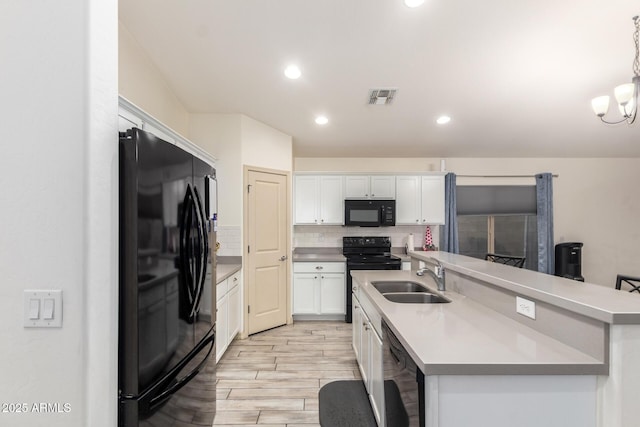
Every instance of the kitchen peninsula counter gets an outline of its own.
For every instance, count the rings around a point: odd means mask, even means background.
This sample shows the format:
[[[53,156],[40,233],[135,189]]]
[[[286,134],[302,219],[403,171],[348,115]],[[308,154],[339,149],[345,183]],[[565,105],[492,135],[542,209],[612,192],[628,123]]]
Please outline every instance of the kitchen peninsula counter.
[[[352,271],[356,292],[364,296],[396,335],[425,376],[427,427],[464,427],[471,425],[511,426],[515,424],[528,427],[577,425],[599,427],[636,427],[640,418],[640,408],[632,398],[640,387],[640,369],[636,360],[640,352],[640,296],[597,285],[580,282],[450,253],[411,251],[411,271]],[[371,285],[378,280],[408,280],[421,283],[436,292],[437,285],[430,275],[416,276],[416,269],[425,266],[433,271],[437,261],[445,268],[446,291],[439,292],[452,302],[436,304],[402,304],[389,301]],[[516,312],[523,300],[529,317]]]
[[[389,301],[372,286],[371,282],[382,280],[408,280],[420,283],[434,290],[437,284],[428,276],[419,277],[412,271],[353,271],[352,278],[366,295],[409,352],[416,363],[425,375],[513,375],[602,374],[607,372],[607,366],[603,360],[599,360],[504,316],[464,295],[449,291],[441,292],[452,302],[429,304],[402,304]]]
[[[447,271],[453,271],[459,274],[485,282],[517,294],[536,299],[590,318],[610,324],[640,324],[640,298],[635,298],[627,293],[618,291],[611,286],[610,288],[586,282],[581,282],[520,268],[514,268],[497,263],[488,262],[478,259],[445,252],[424,252],[416,251],[410,253],[414,259],[428,262],[431,258],[439,260]]]

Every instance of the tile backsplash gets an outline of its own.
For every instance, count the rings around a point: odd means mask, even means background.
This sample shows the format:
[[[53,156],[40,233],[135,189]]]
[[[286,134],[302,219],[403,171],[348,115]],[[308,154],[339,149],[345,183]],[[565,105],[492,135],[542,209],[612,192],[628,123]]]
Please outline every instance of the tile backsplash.
[[[218,226],[217,235],[217,240],[220,244],[220,247],[216,254],[218,256],[242,256],[241,231],[240,226]]]
[[[421,247],[424,243],[424,238],[426,230],[426,226],[367,227],[324,226],[326,225],[316,226],[311,225],[307,226],[298,225],[294,227],[293,240],[293,247],[342,247],[342,237],[347,236],[390,236],[392,247],[404,247],[407,242],[407,237],[411,232],[414,236],[414,246]],[[440,226],[430,225],[434,244],[438,245],[439,239],[439,230]]]

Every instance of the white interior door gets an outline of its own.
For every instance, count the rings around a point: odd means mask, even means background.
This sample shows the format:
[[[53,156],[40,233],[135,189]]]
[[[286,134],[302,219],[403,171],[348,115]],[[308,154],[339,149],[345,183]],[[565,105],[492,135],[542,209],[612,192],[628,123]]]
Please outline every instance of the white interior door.
[[[288,255],[287,175],[248,170],[247,229],[248,244],[247,253],[248,302],[247,333],[251,334],[282,325],[287,323]]]

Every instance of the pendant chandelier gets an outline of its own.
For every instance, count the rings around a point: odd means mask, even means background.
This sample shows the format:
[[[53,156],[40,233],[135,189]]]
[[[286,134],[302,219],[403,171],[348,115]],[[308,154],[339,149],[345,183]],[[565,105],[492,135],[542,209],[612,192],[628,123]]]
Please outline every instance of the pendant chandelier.
[[[614,93],[622,119],[617,121],[609,121],[604,118],[608,111],[610,98],[609,96],[601,96],[597,97],[592,100],[592,107],[596,115],[600,118],[602,122],[609,124],[617,124],[625,122],[630,125],[635,122],[638,106],[638,100],[640,89],[640,49],[639,44],[640,22],[639,16],[633,17],[635,28],[633,36],[635,44],[635,59],[633,65],[633,71],[634,75],[631,83],[624,84],[616,87]]]

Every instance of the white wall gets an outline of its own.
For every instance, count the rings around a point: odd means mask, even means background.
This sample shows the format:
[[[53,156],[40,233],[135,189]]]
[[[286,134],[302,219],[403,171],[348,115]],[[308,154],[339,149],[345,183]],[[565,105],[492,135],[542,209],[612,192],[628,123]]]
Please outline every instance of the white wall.
[[[216,166],[219,185],[219,225],[224,227],[231,226],[241,227],[242,223],[243,201],[243,166],[247,165],[286,171],[292,171],[292,138],[264,124],[246,116],[238,114],[191,114],[189,121],[189,138],[194,142],[217,158]]]
[[[241,116],[236,114],[190,114],[189,139],[217,158],[216,165],[216,170],[218,182],[218,225],[223,226],[231,226],[240,227],[242,223],[242,188],[241,145]]]
[[[119,59],[119,93],[124,97],[181,135],[187,136],[189,117],[188,113],[155,65],[124,25],[120,22],[118,26],[119,45],[118,49]]]
[[[640,247],[637,243],[640,238],[640,202],[637,187],[640,182],[640,159],[614,158],[582,159],[544,158],[446,158],[446,169],[459,175],[531,175],[541,172],[551,172],[560,176],[554,179],[554,222],[556,243],[572,241],[583,242],[583,275],[587,281],[613,288],[617,273],[640,275]],[[294,171],[377,171],[382,172],[405,171],[431,171],[440,169],[440,158],[409,159],[405,158],[395,159],[295,158]],[[457,183],[461,185],[495,184],[512,184],[535,185],[534,178],[518,179],[492,178],[487,179],[458,177]]]
[[[292,143],[292,137],[247,116],[242,115],[241,122],[242,146],[242,165],[256,166],[284,171],[291,171],[293,166]]]
[[[3,61],[0,83],[0,114],[2,118],[2,155],[0,159],[0,233],[3,243],[0,247],[0,270],[3,276],[0,291],[0,322],[2,378],[0,382],[0,403],[26,403],[29,410],[34,403],[68,404],[69,412],[55,413],[0,414],[0,426],[115,426],[117,403],[116,353],[114,343],[117,338],[117,273],[116,267],[117,207],[115,203],[117,183],[117,2],[113,0],[70,0],[65,2],[3,2],[0,6],[0,25],[5,35],[0,51]],[[23,324],[23,293],[24,289],[61,289],[63,293],[63,327],[55,329],[24,329]]]

